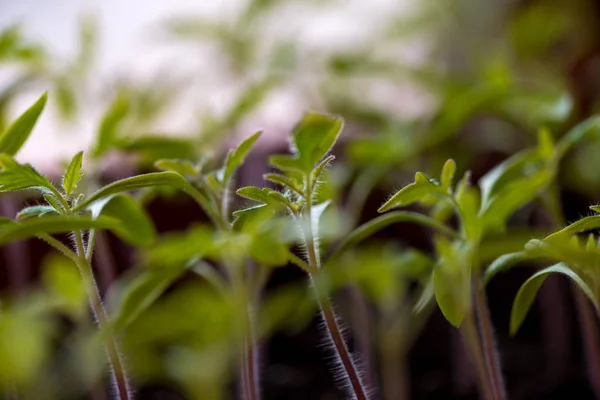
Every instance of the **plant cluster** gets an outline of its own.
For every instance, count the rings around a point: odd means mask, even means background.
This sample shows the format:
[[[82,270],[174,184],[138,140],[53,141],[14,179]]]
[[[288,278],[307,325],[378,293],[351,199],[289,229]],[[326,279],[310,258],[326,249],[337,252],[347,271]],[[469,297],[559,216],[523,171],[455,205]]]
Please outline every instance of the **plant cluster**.
[[[506,399],[501,366],[485,296],[485,285],[497,274],[523,261],[547,261],[554,264],[533,274],[522,286],[514,301],[510,324],[511,333],[515,333],[525,318],[543,281],[553,272],[567,276],[578,286],[595,310],[599,311],[598,241],[592,233],[583,242],[578,234],[600,228],[600,215],[588,216],[540,239],[530,239],[519,252],[503,253],[510,233],[509,217],[527,204],[541,198],[550,212],[557,212],[557,201],[551,190],[561,159],[573,146],[598,132],[598,118],[589,119],[555,142],[548,130],[540,130],[537,146],[510,157],[479,179],[475,187],[468,171],[455,183],[457,164],[451,159],[445,162],[438,180],[417,171],[414,181],[393,194],[378,210],[382,215],[357,227],[346,227],[334,218],[336,211],[327,173],[335,157],[330,154],[343,128],[342,119],[308,112],[291,131],[289,154],[270,156],[269,163],[275,170],[263,176],[273,187],[241,187],[235,193],[251,203],[232,212],[236,174],[262,133],[256,132],[230,151],[220,165],[211,160],[159,159],[154,164],[160,170],[119,180],[87,193],[82,183],[84,152],[78,152],[67,166],[59,187],[29,165],[18,162],[13,158],[30,135],[46,103],[46,93],[0,135],[0,191],[34,190],[40,194],[41,203],[23,208],[14,218],[3,218],[0,233],[0,244],[36,237],[43,240],[75,265],[81,278],[78,285],[86,295],[99,330],[95,340],[104,347],[115,389],[114,398],[128,399],[134,396],[127,371],[129,359],[138,375],[153,374],[142,369],[136,357],[169,338],[169,329],[151,334],[137,345],[133,335],[153,320],[148,311],[162,294],[187,272],[192,270],[209,287],[197,288],[203,305],[194,317],[204,317],[211,327],[188,344],[195,350],[179,354],[189,370],[182,376],[191,395],[200,398],[222,398],[234,365],[238,365],[240,394],[243,399],[260,399],[260,363],[256,349],[260,340],[270,334],[284,319],[286,297],[263,298],[264,286],[272,269],[292,263],[306,273],[325,327],[324,334],[334,360],[332,369],[350,398],[366,399],[378,396],[348,346],[330,295],[338,288],[350,285],[373,299],[392,322],[407,310],[388,309],[390,296],[407,296],[394,280],[421,282],[409,312],[419,316],[436,304],[450,324],[460,329],[478,373],[481,398]],[[141,249],[141,262],[147,266],[125,285],[114,313],[108,314],[97,285],[92,265],[96,236],[105,229],[123,241]],[[185,232],[159,237],[141,202],[145,196],[131,196],[158,187],[169,187],[190,195],[211,222],[192,226]],[[378,255],[360,244],[387,226],[400,222],[412,222],[433,230],[433,253],[393,249]],[[27,394],[27,370],[19,369],[19,359],[6,358],[10,367],[0,371],[5,389]],[[56,273],[55,284],[72,293],[70,311],[75,312],[82,293],[63,285],[74,281],[67,269]],[[175,320],[187,318],[166,307],[161,318],[180,328],[174,330],[183,335],[190,327]],[[430,213],[390,210],[418,203]],[[122,356],[119,342],[124,336],[132,355]],[[35,312],[44,314],[65,302],[56,303]],[[201,331],[203,321],[198,318],[192,325]],[[66,233],[72,237],[70,243],[59,235]],[[16,312],[10,305],[3,312],[9,314]],[[513,247],[524,241],[518,234]]]

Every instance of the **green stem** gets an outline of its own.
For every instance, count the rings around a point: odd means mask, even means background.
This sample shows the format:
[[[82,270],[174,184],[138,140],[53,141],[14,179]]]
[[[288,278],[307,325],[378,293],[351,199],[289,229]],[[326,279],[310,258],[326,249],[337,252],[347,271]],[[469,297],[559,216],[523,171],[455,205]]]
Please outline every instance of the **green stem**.
[[[480,283],[480,278],[477,274],[473,279],[473,283],[475,294],[475,307],[479,323],[479,328],[481,335],[482,346],[486,367],[490,380],[493,391],[494,399],[498,400],[502,400],[506,397],[503,377],[501,371],[500,363],[496,349],[493,329],[485,296],[485,289]]]
[[[482,350],[482,346],[478,332],[473,313],[468,312],[460,328],[463,339],[469,349],[478,377],[478,384],[481,397],[485,400],[495,400],[494,393],[489,377],[486,366],[485,358]]]
[[[241,276],[239,269],[233,269],[231,276],[233,289],[235,297],[237,298],[242,318],[243,341],[241,345],[242,352],[240,359],[242,365],[241,374],[241,378],[242,400],[257,400],[260,398],[258,390],[258,383],[256,367],[256,359],[252,316],[250,308],[251,304],[250,296]]]
[[[342,364],[346,377],[349,381],[355,399],[360,400],[366,400],[368,397],[356,367],[353,362],[348,348],[344,340],[332,305],[328,297],[319,290],[316,280],[318,273],[310,275],[316,295],[323,317],[325,324],[335,350]],[[320,270],[320,259],[317,254],[312,217],[312,185],[309,178],[306,186],[305,205],[306,222],[303,230],[306,247],[308,255],[308,264],[311,270]]]
[[[92,272],[91,264],[87,261],[82,235],[80,231],[74,231],[75,236],[77,251],[79,258],[78,266],[89,298],[90,305],[96,319],[98,325],[101,332],[106,332],[109,322],[108,317],[104,308],[98,288]],[[130,400],[131,397],[125,371],[114,337],[108,335],[105,340],[105,344],[108,357],[111,366],[111,370],[117,391],[117,398],[121,400]]]

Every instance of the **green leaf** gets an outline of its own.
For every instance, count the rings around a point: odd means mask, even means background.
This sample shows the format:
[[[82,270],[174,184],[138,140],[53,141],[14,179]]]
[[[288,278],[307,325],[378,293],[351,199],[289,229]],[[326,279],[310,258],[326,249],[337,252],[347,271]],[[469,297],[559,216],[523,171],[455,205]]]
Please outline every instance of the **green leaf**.
[[[74,156],[69,165],[63,177],[62,185],[65,191],[66,196],[69,198],[77,186],[83,174],[81,171],[83,158],[83,152],[81,151]]]
[[[126,137],[115,139],[113,146],[118,149],[127,152],[133,152],[145,163],[151,163],[158,159],[169,158],[194,158],[196,154],[194,144],[191,139],[176,137],[169,137],[154,135],[146,135],[138,137]]]
[[[44,193],[43,196],[46,201],[59,213],[61,213],[65,211],[64,207],[54,193]],[[82,194],[79,195],[82,196]]]
[[[349,249],[354,248],[363,241],[390,225],[397,223],[406,222],[419,224],[433,229],[452,238],[458,238],[457,233],[438,221],[426,215],[418,213],[406,211],[396,211],[382,215],[367,222],[352,231],[336,248],[327,261],[327,263],[333,263],[344,253]]]
[[[108,229],[113,231],[118,234],[122,228],[120,221],[110,218],[104,217],[100,217],[96,219],[86,216],[46,216],[44,217],[28,219],[18,223],[16,222],[0,225],[0,245],[4,245],[11,242],[36,237],[43,234],[67,233],[75,230],[98,229]]]
[[[7,130],[0,135],[0,153],[4,153],[13,156],[16,154],[26,141],[30,135],[37,121],[45,106],[47,99],[47,93],[44,93],[37,101],[8,127]]]
[[[600,134],[600,116],[593,116],[574,127],[565,135],[560,139],[557,145],[557,151],[558,157],[561,157],[574,146],[587,139],[591,136]]]
[[[556,262],[563,262],[574,268],[579,267],[585,268],[596,265],[598,259],[600,259],[600,250],[596,249],[586,249],[577,236],[567,237],[562,240],[549,242],[535,239],[530,240],[525,246],[528,257],[548,260]]]
[[[247,156],[258,139],[261,135],[263,131],[258,131],[243,141],[236,149],[229,151],[225,163],[224,175],[222,181],[225,183],[229,182],[232,177],[234,172],[243,164]]]
[[[260,188],[252,186],[248,187],[244,187],[237,190],[236,193],[240,196],[252,200],[267,204],[269,201],[268,192],[264,190],[266,188]]]
[[[287,155],[273,155],[269,157],[269,164],[272,166],[277,168],[282,171],[292,171],[301,173],[305,172],[300,168],[298,160],[295,156]]]
[[[182,176],[174,172],[168,171],[162,172],[151,173],[135,176],[117,181],[107,185],[95,192],[72,209],[76,211],[82,210],[96,202],[112,195],[124,192],[157,186],[171,186],[188,191],[189,185]]]
[[[323,172],[331,163],[335,158],[335,156],[331,155],[329,155],[318,164],[314,169],[311,174],[311,180],[313,183],[313,185],[315,185]]]
[[[518,252],[514,253],[505,254],[499,257],[490,264],[485,271],[483,278],[483,285],[487,285],[489,282],[497,273],[506,271],[515,265],[530,258],[528,257],[526,252]]]
[[[403,188],[394,195],[378,209],[378,212],[384,212],[397,207],[405,206],[433,197],[446,197],[448,196],[445,190],[431,181],[427,176],[420,172],[417,172],[415,176],[415,182],[408,185]]]
[[[440,181],[442,186],[447,190],[449,190],[452,184],[453,179],[456,171],[456,162],[452,159],[448,159],[444,165],[442,170],[441,177]]]
[[[188,270],[188,265],[184,264],[167,268],[149,268],[142,271],[130,282],[127,285],[115,316],[113,318],[112,324],[117,331],[125,328],[138,317],[161,296],[163,292],[167,289]]]
[[[28,164],[18,164],[11,156],[4,154],[0,154],[0,168],[2,169],[0,172],[0,192],[6,192],[27,189],[35,189],[40,191],[43,193],[52,193],[52,184],[41,174]]]
[[[94,158],[98,158],[113,146],[117,141],[120,126],[127,116],[130,110],[130,96],[124,93],[119,93],[102,118],[98,132],[96,136],[97,139],[91,154]]]
[[[298,159],[299,166],[305,173],[309,173],[330,151],[334,145],[343,127],[343,121],[340,119],[321,114],[313,113],[307,113],[303,118],[295,127],[292,132],[294,145],[293,150]]]
[[[432,274],[430,279],[427,282],[423,288],[413,308],[413,313],[418,314],[424,311],[431,302],[435,297],[434,282],[433,284],[434,275]]]
[[[175,268],[188,263],[193,259],[197,259],[208,254],[212,254],[215,244],[214,231],[207,226],[197,226],[185,232],[174,233],[163,236],[156,245],[149,248],[144,252],[144,260],[147,265],[152,268]]]
[[[597,213],[600,213],[600,205],[594,205],[589,207],[590,209],[591,210]]]
[[[460,242],[452,243],[446,239],[438,238],[436,245],[440,260],[433,273],[433,283],[436,300],[440,309],[447,320],[454,326],[458,328],[461,324],[466,314],[471,309],[471,247],[467,244]]]
[[[524,151],[508,159],[487,173],[479,182],[482,192],[482,199],[480,214],[486,228],[495,229],[502,229],[506,221],[511,214],[538,196],[551,182],[555,174],[554,168],[551,162],[542,156],[540,149]]]
[[[135,201],[132,197],[126,194],[118,194],[106,199],[106,201],[95,203],[92,208],[92,214],[95,216],[99,215],[117,220],[121,222],[122,227],[119,231],[119,235],[124,241],[137,246],[148,246],[153,244],[156,240],[157,234],[153,223],[151,219],[139,203]]]
[[[271,221],[264,221],[257,226],[251,227],[251,232],[249,233],[252,237],[251,243],[249,249],[251,257],[260,264],[266,266],[283,266],[287,265],[289,252],[287,243],[285,243],[286,236],[285,231],[286,227],[284,221],[280,220],[275,220]],[[248,227],[246,227],[245,231],[249,231]]]
[[[595,215],[593,216],[585,217],[564,228],[563,229],[548,236],[543,241],[550,242],[558,242],[563,241],[568,239],[575,234],[591,230],[600,228],[600,215]]]
[[[562,263],[559,263],[544,269],[531,276],[521,287],[517,294],[513,304],[510,321],[510,332],[512,336],[517,332],[529,310],[541,286],[550,273],[559,273],[565,275],[573,280],[591,301],[598,311],[598,304],[593,292],[580,276],[566,265]]]
[[[184,177],[189,176],[195,176],[199,174],[199,170],[188,161],[179,160],[175,159],[160,159],[154,163],[156,168],[165,171],[170,171],[178,173]]]
[[[343,126],[343,121],[340,119],[321,114],[313,113],[307,113],[299,123],[294,128],[292,134],[292,143],[291,148],[293,155],[279,155],[271,156],[269,160],[270,164],[284,171],[298,171],[308,176],[315,167],[329,152],[337,140]]]
[[[499,164],[483,176],[478,183],[481,190],[482,203],[481,205],[482,209],[486,209],[494,197],[507,185],[512,183],[516,179],[529,176],[533,172],[539,171],[543,165],[544,161],[537,150],[526,150],[511,157]]]
[[[39,217],[43,216],[47,214],[59,214],[54,207],[46,205],[36,205],[34,206],[30,206],[23,209],[18,212],[16,218],[18,220],[22,220],[34,217]]]
[[[539,130],[538,135],[538,151],[542,158],[546,159],[550,159],[554,153],[554,149],[555,145],[553,137],[548,129],[543,128]]]
[[[280,174],[272,173],[262,175],[264,179],[280,185],[285,188],[287,188],[295,192],[300,195],[302,195],[302,187],[300,183],[296,180],[291,177],[285,176]]]
[[[42,278],[44,285],[58,303],[61,309],[69,315],[78,320],[82,319],[87,313],[87,298],[80,274],[76,265],[69,259],[63,256],[53,255],[44,261]]]

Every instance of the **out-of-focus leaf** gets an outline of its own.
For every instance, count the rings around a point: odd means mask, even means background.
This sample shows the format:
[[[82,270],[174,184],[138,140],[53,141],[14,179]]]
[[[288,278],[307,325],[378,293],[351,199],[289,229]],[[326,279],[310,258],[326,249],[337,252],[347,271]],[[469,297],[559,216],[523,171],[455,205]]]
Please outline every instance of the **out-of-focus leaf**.
[[[127,116],[130,110],[130,100],[128,94],[120,93],[115,99],[103,116],[100,125],[96,138],[96,142],[93,148],[91,155],[96,158],[100,157],[103,154],[117,142],[119,132],[119,128]]]
[[[453,180],[456,170],[456,162],[452,159],[448,159],[444,165],[442,170],[440,182],[444,189],[449,190]]]
[[[152,161],[163,158],[191,158],[195,156],[195,147],[193,142],[189,139],[173,137],[169,137],[154,135],[155,136],[148,135],[139,137],[130,137],[120,138],[114,142],[114,146],[120,150],[134,152],[142,157],[142,161]]]
[[[593,116],[577,125],[561,138],[557,144],[557,152],[561,157],[574,146],[587,139],[591,136],[600,134],[600,116]]]
[[[535,198],[550,183],[554,176],[554,168],[549,161],[542,156],[540,149],[524,151],[512,157],[497,166],[480,179],[479,183],[482,190],[482,200],[480,212],[486,227],[493,229],[502,228],[507,218],[515,211]]]
[[[113,327],[117,330],[124,329],[161,296],[163,292],[187,271],[188,264],[180,264],[178,265],[172,265],[167,268],[149,268],[142,271],[127,285],[118,309],[112,321]]]
[[[160,159],[155,162],[155,167],[159,170],[176,172],[184,177],[191,176],[197,176],[200,172],[197,167],[196,167],[187,161],[174,159]]]
[[[152,173],[135,176],[117,181],[107,185],[98,190],[74,207],[74,211],[81,210],[86,208],[95,202],[115,194],[156,186],[161,186],[163,185],[176,187],[182,189],[187,189],[189,185],[183,177],[177,173],[169,171]]]
[[[61,117],[68,120],[73,118],[76,115],[79,108],[78,100],[74,85],[69,76],[61,76],[55,79],[54,85],[53,96],[54,99]]]
[[[433,197],[447,197],[448,195],[447,191],[442,187],[432,182],[427,176],[420,172],[417,172],[415,176],[415,181],[403,188],[395,194],[385,203],[378,209],[378,212],[384,212],[397,207],[405,206]]]
[[[207,254],[211,254],[215,246],[215,239],[213,231],[208,226],[197,226],[183,233],[169,234],[161,238],[156,245],[146,250],[144,254],[144,262],[151,268],[176,268],[189,262],[193,259],[205,256]]]
[[[92,212],[95,216],[99,215],[120,221],[122,227],[120,235],[122,239],[131,244],[141,246],[148,246],[153,244],[156,240],[157,234],[153,222],[139,203],[135,201],[132,197],[126,194],[118,194],[107,199],[107,202],[98,202],[94,204]]]
[[[528,259],[526,252],[518,252],[514,253],[503,254],[491,263],[485,271],[483,278],[483,284],[486,285],[497,273],[505,271],[515,265],[519,263]]]
[[[4,153],[13,156],[16,154],[26,141],[30,135],[37,121],[45,106],[47,99],[47,93],[44,93],[36,102],[10,125],[0,136],[0,153]]]
[[[565,275],[578,285],[579,287],[595,306],[598,311],[598,303],[593,292],[590,288],[580,276],[566,265],[561,262],[550,267],[543,269],[532,276],[522,285],[515,298],[512,309],[510,323],[510,332],[512,336],[517,332],[529,310],[536,296],[538,291],[550,273],[559,273]]]
[[[263,132],[259,131],[242,141],[238,147],[230,151],[227,156],[225,163],[224,176],[223,174],[222,182],[226,183],[229,182],[232,177],[234,172],[243,164],[246,158],[250,152],[252,148]]]
[[[328,262],[332,262],[341,256],[347,250],[356,246],[361,242],[388,226],[395,223],[405,222],[414,223],[428,227],[438,231],[452,238],[457,238],[457,233],[438,221],[425,215],[418,213],[406,211],[396,211],[385,214],[365,223],[354,230],[340,243],[330,257]]]
[[[0,226],[0,245],[45,234],[64,233],[71,232],[75,230],[96,229],[110,229],[118,235],[122,233],[123,228],[120,222],[115,219],[106,217],[92,218],[85,216],[45,216],[47,217],[34,218],[28,219],[18,223],[17,222],[5,224]]]
[[[70,197],[80,180],[83,175],[81,171],[83,158],[83,152],[81,151],[74,156],[69,165],[64,175],[63,176],[62,185],[65,191],[66,196]]]
[[[420,294],[413,308],[413,312],[416,314],[421,313],[435,298],[435,293],[433,280],[434,278],[432,273],[431,279],[427,281]]]
[[[83,318],[87,312],[87,298],[80,274],[76,265],[69,259],[62,256],[55,255],[44,261],[42,279],[45,286],[53,298],[59,302],[59,306],[67,313],[77,320]]]
[[[249,247],[250,256],[256,261],[262,265],[269,266],[283,266],[287,265],[289,252],[285,237],[285,232],[286,226],[278,222],[283,221],[267,221],[254,231],[249,233],[252,237]]]
[[[478,194],[473,188],[469,188],[462,191],[456,202],[460,211],[461,222],[463,234],[467,239],[473,242],[478,242],[483,234],[483,221],[478,217],[479,198]]]
[[[455,327],[459,327],[471,306],[471,248],[467,243],[459,242],[452,243],[439,237],[436,242],[436,246],[439,257],[439,263],[435,268],[433,274],[433,283],[436,300],[445,318]]]
[[[38,376],[50,356],[52,328],[48,322],[47,318],[41,318],[39,314],[31,310],[31,305],[18,305],[15,309],[3,310],[2,318],[0,318],[0,356],[2,360],[0,364],[0,381],[4,385],[30,385]]]

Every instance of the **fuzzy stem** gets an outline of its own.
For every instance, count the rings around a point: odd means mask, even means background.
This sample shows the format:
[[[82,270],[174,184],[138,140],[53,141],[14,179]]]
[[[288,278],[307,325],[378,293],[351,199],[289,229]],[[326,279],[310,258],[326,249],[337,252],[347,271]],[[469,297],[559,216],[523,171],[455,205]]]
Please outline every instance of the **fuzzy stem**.
[[[472,312],[468,312],[460,328],[463,338],[469,349],[477,374],[481,398],[485,400],[495,400],[492,384],[491,384],[489,375],[486,368],[486,364],[479,335],[477,329],[474,316]]]
[[[351,389],[355,399],[360,400],[365,400],[369,398],[356,368],[353,362],[348,348],[344,340],[332,305],[328,297],[321,293],[315,280],[317,274],[310,274],[313,285],[326,327],[338,356],[342,364],[346,376],[349,381]],[[320,259],[317,254],[314,232],[312,217],[312,183],[309,178],[306,186],[305,205],[306,219],[304,229],[304,238],[308,255],[308,264],[312,270],[318,270],[320,267]]]
[[[318,291],[316,283],[312,276],[313,286],[317,292],[318,301],[327,330],[335,349],[344,369],[345,374],[350,384],[355,399],[360,400],[368,400],[367,394],[357,370],[352,359],[348,348],[344,340],[331,302],[326,296],[321,296]]]
[[[76,231],[75,235],[77,250],[79,257],[78,267],[88,294],[90,305],[96,319],[98,325],[101,332],[106,332],[109,322],[108,317],[104,308],[98,288],[92,272],[91,265],[87,260],[82,235],[80,231]],[[123,364],[114,338],[111,335],[106,338],[105,343],[107,353],[110,364],[113,377],[117,392],[117,398],[120,400],[131,400],[130,392]]]
[[[498,400],[502,400],[506,398],[506,393],[504,385],[504,380],[501,371],[500,361],[496,350],[496,346],[494,334],[485,295],[485,289],[481,286],[479,276],[475,275],[473,280],[473,284],[475,293],[475,307],[479,324],[479,328],[486,367],[490,380],[493,391],[494,399]]]
[[[251,305],[250,296],[241,276],[236,271],[232,271],[231,277],[234,294],[238,300],[242,318],[242,322],[243,339],[240,347],[242,351],[240,356],[241,368],[241,394],[243,400],[258,400],[260,397],[258,390],[258,380],[256,366],[256,359],[254,341],[252,317],[250,307]]]
[[[578,287],[573,287],[573,296],[575,297],[579,320],[582,332],[581,333],[584,339],[585,356],[587,363],[588,377],[592,386],[596,398],[600,398],[600,347],[598,344],[599,336],[597,323],[597,319],[587,298]]]
[[[494,333],[486,303],[485,294],[482,288],[476,288],[477,292],[476,297],[476,306],[477,314],[481,336],[482,346],[486,367],[494,393],[494,399],[501,400],[506,397],[505,393],[504,380],[501,371],[500,363],[496,349]]]

